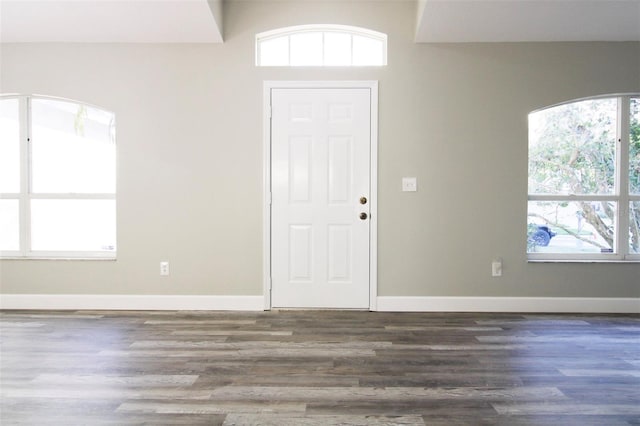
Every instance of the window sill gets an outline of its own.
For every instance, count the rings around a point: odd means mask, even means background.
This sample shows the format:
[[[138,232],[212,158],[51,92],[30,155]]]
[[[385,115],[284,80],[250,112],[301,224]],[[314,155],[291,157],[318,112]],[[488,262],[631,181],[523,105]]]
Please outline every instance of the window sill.
[[[41,261],[115,261],[118,259],[115,257],[0,257],[0,261],[28,261],[32,260]]]
[[[617,259],[606,260],[590,259],[527,259],[527,263],[578,263],[584,264],[588,263],[607,264],[640,264],[640,259],[621,260]]]

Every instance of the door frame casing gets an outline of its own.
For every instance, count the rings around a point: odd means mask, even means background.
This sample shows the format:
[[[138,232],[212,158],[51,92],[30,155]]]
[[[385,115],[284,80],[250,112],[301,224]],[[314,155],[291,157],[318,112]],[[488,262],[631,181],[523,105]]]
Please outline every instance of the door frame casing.
[[[273,89],[370,89],[370,95],[370,219],[369,258],[369,308],[372,312],[377,310],[377,186],[378,164],[378,81],[372,80],[364,80],[362,81],[264,81],[263,88],[263,280],[264,310],[271,310],[271,292],[272,288],[271,271],[271,149],[271,101]]]

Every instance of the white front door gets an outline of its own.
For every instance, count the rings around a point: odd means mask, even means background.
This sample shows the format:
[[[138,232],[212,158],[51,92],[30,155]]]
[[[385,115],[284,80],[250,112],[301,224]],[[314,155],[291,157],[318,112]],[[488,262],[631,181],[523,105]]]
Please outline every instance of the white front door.
[[[370,308],[370,250],[371,92],[369,88],[341,89],[273,88],[271,92],[271,189],[272,193],[271,216],[271,250],[272,308]]]

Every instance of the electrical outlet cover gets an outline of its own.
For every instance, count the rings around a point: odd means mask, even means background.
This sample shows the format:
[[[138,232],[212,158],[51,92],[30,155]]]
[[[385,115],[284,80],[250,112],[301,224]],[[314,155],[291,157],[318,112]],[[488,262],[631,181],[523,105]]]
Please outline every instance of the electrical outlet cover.
[[[160,275],[163,276],[168,276],[169,274],[169,262],[163,261],[164,262],[160,262]]]
[[[403,177],[402,180],[402,191],[405,192],[413,192],[417,191],[417,178],[415,177]]]

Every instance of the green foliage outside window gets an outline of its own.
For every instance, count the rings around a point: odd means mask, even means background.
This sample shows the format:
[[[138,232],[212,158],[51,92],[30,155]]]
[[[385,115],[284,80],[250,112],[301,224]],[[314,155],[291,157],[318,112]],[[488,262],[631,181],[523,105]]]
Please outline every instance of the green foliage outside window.
[[[549,213],[553,201],[546,204],[549,208],[544,214],[540,212],[546,203],[539,201],[529,211],[529,236],[535,227],[534,223],[550,226],[562,234],[569,235],[607,253],[615,244],[615,231],[613,227],[619,207],[615,202],[598,200],[598,196],[616,195],[616,172],[617,162],[616,153],[619,148],[619,135],[618,98],[601,98],[565,104],[530,114],[529,155],[529,195],[566,196],[569,201],[573,195],[584,197],[570,204],[575,208],[577,226],[567,226],[568,221],[573,223],[574,219],[567,219],[570,213],[565,213],[564,219],[558,219],[558,214]],[[629,146],[628,155],[629,165],[628,184],[619,191],[630,194],[640,194],[640,98],[631,98],[629,113]],[[640,253],[640,202],[634,201],[630,202],[629,228],[629,245],[631,253]],[[583,222],[598,235],[592,238],[583,236],[581,229]],[[535,251],[535,243],[529,238],[529,251]],[[568,203],[555,202],[556,208],[566,207]],[[597,196],[592,200],[584,200],[590,196]]]

